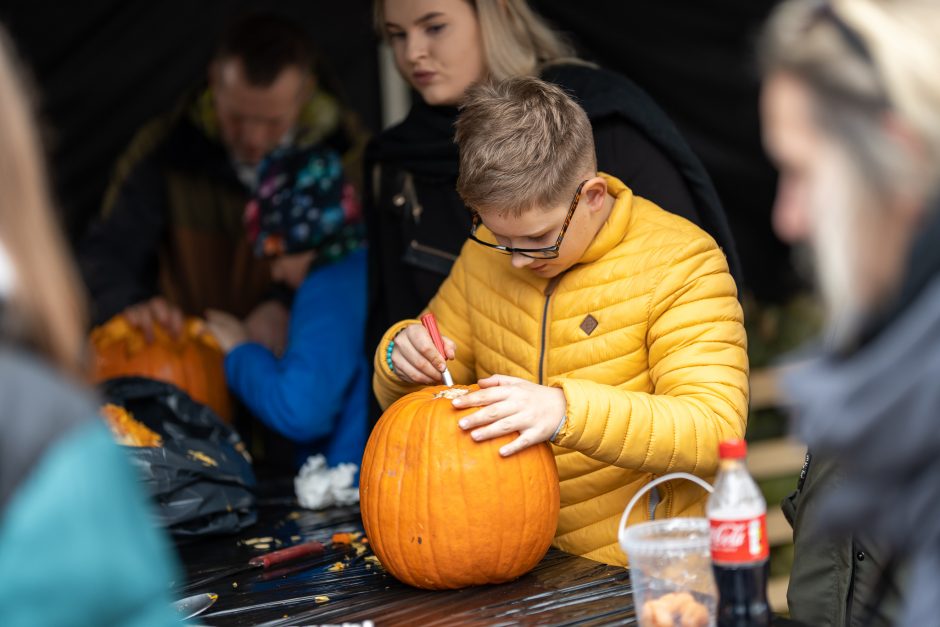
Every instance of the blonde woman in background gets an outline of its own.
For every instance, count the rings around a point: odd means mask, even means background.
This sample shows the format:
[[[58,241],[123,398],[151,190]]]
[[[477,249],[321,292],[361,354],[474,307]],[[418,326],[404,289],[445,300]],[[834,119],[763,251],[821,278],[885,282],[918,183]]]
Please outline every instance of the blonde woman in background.
[[[763,124],[766,147],[781,171],[774,217],[775,229],[785,240],[808,245],[814,257],[820,290],[827,309],[826,335],[816,357],[794,371],[784,385],[795,407],[795,430],[812,451],[796,493],[783,504],[794,526],[795,555],[788,596],[791,616],[810,625],[936,625],[940,619],[940,599],[935,592],[940,575],[940,245],[940,4],[934,0],[793,0],[778,8],[764,38]]]
[[[405,121],[383,132],[367,149],[365,211],[370,233],[370,320],[366,346],[375,347],[387,327],[400,320],[415,317],[429,302],[448,273],[471,229],[471,214],[457,195],[458,153],[453,138],[457,111],[467,89],[476,82],[534,75],[565,88],[588,114],[593,132],[599,169],[620,179],[636,194],[699,225],[716,240],[727,256],[733,277],[740,278],[733,241],[724,212],[706,171],[666,115],[647,94],[626,78],[580,61],[567,43],[522,0],[375,0],[375,26],[391,48],[400,74],[417,93]]]
[[[5,33],[0,32],[0,625],[7,627],[61,626],[174,625],[167,585],[176,574],[169,545],[152,525],[141,491],[127,462],[97,415],[94,400],[76,384],[84,372],[85,308],[79,285],[51,210],[42,156],[33,118]]]

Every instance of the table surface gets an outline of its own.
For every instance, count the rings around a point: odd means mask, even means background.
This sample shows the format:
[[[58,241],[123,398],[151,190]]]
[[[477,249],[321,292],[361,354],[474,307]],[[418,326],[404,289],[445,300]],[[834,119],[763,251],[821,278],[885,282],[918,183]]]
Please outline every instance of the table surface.
[[[452,591],[423,591],[401,583],[365,559],[371,551],[357,557],[352,546],[330,544],[334,532],[362,531],[358,508],[335,508],[321,512],[281,507],[261,507],[259,523],[234,536],[207,538],[178,545],[187,573],[188,585],[176,587],[179,597],[205,592],[217,593],[220,599],[205,613],[196,619],[207,625],[305,625],[355,623],[370,620],[377,626],[412,625],[636,625],[628,571],[552,550],[533,571],[511,583]],[[203,582],[247,563],[251,557],[277,548],[274,542],[268,550],[256,550],[243,541],[261,537],[272,537],[286,546],[309,540],[319,540],[327,546],[324,554],[288,563],[270,570],[253,569]],[[345,569],[334,572],[327,569],[338,561],[344,563]]]
[[[602,564],[552,549],[535,569],[512,583],[450,591],[425,591],[402,584],[366,559],[372,551],[356,556],[353,546],[331,544],[332,533],[362,531],[358,507],[336,508],[318,512],[283,506],[260,507],[258,523],[236,535],[179,542],[178,548],[187,572],[187,583],[175,587],[179,598],[208,591],[219,595],[218,601],[205,613],[193,620],[211,626],[259,625],[317,625],[372,622],[375,626],[546,625],[564,626],[635,625],[636,621],[628,570]],[[320,540],[326,547],[325,553],[265,570],[258,568],[230,573],[256,555],[308,540]],[[244,541],[267,537],[274,538],[269,549],[259,550]],[[339,561],[346,567],[336,572],[328,569]],[[789,621],[777,620],[774,625],[787,625]]]

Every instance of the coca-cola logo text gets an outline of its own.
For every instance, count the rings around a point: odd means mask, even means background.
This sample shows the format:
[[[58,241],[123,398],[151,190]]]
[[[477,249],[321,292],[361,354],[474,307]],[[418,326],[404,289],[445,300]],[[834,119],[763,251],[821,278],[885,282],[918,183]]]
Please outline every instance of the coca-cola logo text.
[[[728,551],[735,552],[745,545],[747,537],[747,522],[740,522],[729,521],[713,525],[711,531],[711,545],[713,551]]]

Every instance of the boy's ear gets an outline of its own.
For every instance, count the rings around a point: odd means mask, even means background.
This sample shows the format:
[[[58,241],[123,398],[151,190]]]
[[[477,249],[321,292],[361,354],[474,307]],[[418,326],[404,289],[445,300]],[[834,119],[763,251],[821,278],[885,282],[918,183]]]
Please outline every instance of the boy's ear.
[[[607,181],[602,177],[596,176],[589,179],[584,185],[582,189],[582,198],[591,212],[598,211],[604,209],[604,204],[607,194]]]

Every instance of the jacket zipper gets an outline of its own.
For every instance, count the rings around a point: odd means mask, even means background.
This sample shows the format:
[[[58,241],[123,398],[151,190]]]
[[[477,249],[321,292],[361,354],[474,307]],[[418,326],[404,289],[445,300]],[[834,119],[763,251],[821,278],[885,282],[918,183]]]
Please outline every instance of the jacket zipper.
[[[844,624],[847,627],[851,627],[852,623],[852,618],[854,595],[854,591],[857,575],[858,577],[856,558],[857,551],[855,539],[853,537],[850,547],[849,564],[850,562],[849,584],[846,597]]]
[[[549,280],[544,292],[545,298],[543,309],[543,315],[541,333],[541,342],[539,360],[538,383],[544,385],[545,356],[547,345],[547,330],[550,300],[555,289],[561,278],[561,274]]]
[[[417,251],[422,252],[447,259],[451,261],[456,261],[457,257],[458,256],[440,249],[422,244],[413,239],[410,244],[411,248]]]

